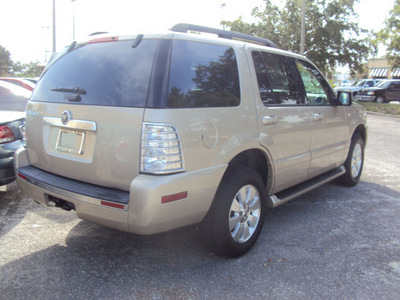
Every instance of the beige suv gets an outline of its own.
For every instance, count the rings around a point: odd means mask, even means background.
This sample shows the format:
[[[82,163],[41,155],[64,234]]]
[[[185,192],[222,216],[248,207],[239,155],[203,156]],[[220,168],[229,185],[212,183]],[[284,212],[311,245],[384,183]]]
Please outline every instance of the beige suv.
[[[39,203],[75,211],[80,218],[120,230],[141,234],[154,234],[197,223],[207,243],[217,253],[233,257],[243,254],[251,248],[260,234],[266,208],[275,207],[337,177],[351,187],[359,181],[362,170],[366,137],[366,112],[344,93],[338,97],[312,62],[299,55],[280,50],[270,41],[232,32],[179,23],[169,33],[118,37],[96,37],[84,43],[74,43],[56,56],[45,70],[26,108],[26,148],[17,153],[16,165],[19,186],[24,193]]]

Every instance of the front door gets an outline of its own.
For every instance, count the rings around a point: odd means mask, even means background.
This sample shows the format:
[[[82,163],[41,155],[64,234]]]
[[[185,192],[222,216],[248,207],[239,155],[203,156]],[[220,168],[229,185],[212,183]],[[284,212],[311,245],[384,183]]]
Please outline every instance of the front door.
[[[313,122],[310,148],[311,158],[311,163],[308,178],[311,178],[330,170],[342,164],[346,156],[346,141],[347,127],[345,107],[338,105],[334,102],[334,96],[328,84],[316,68],[307,62],[302,60],[296,60],[296,64],[303,82],[304,86],[309,110],[312,115]]]
[[[392,82],[388,88],[387,92],[386,99],[387,102],[392,101],[400,101],[400,82]]]

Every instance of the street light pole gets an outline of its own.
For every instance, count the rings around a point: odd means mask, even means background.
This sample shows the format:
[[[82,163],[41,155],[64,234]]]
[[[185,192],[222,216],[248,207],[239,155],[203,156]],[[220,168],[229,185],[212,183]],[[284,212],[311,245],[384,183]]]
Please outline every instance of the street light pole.
[[[305,47],[305,0],[303,0],[302,3],[302,7],[301,24],[301,35],[300,50],[300,54],[303,55],[304,55]]]
[[[73,41],[75,41],[75,0],[71,0],[72,2],[72,8],[73,12],[72,10],[73,16],[72,16],[73,18]]]

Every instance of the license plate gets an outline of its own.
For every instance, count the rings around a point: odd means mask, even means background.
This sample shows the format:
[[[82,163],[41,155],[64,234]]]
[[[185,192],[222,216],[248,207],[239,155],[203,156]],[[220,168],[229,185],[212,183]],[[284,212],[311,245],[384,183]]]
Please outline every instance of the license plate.
[[[85,137],[85,133],[83,132],[69,130],[61,129],[60,128],[57,140],[55,149],[59,151],[71,153],[79,155],[83,153],[83,145]]]

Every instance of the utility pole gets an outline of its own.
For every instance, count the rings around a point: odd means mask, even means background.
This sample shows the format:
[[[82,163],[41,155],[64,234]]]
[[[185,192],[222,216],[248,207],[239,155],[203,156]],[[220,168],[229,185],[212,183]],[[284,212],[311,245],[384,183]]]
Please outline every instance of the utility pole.
[[[301,37],[300,50],[300,54],[303,55],[304,55],[305,47],[305,0],[302,1],[302,6],[301,23]]]
[[[56,18],[55,13],[56,15],[55,8],[55,0],[53,0],[53,24],[52,28],[53,32],[53,45],[52,52],[55,53],[56,51]]]

